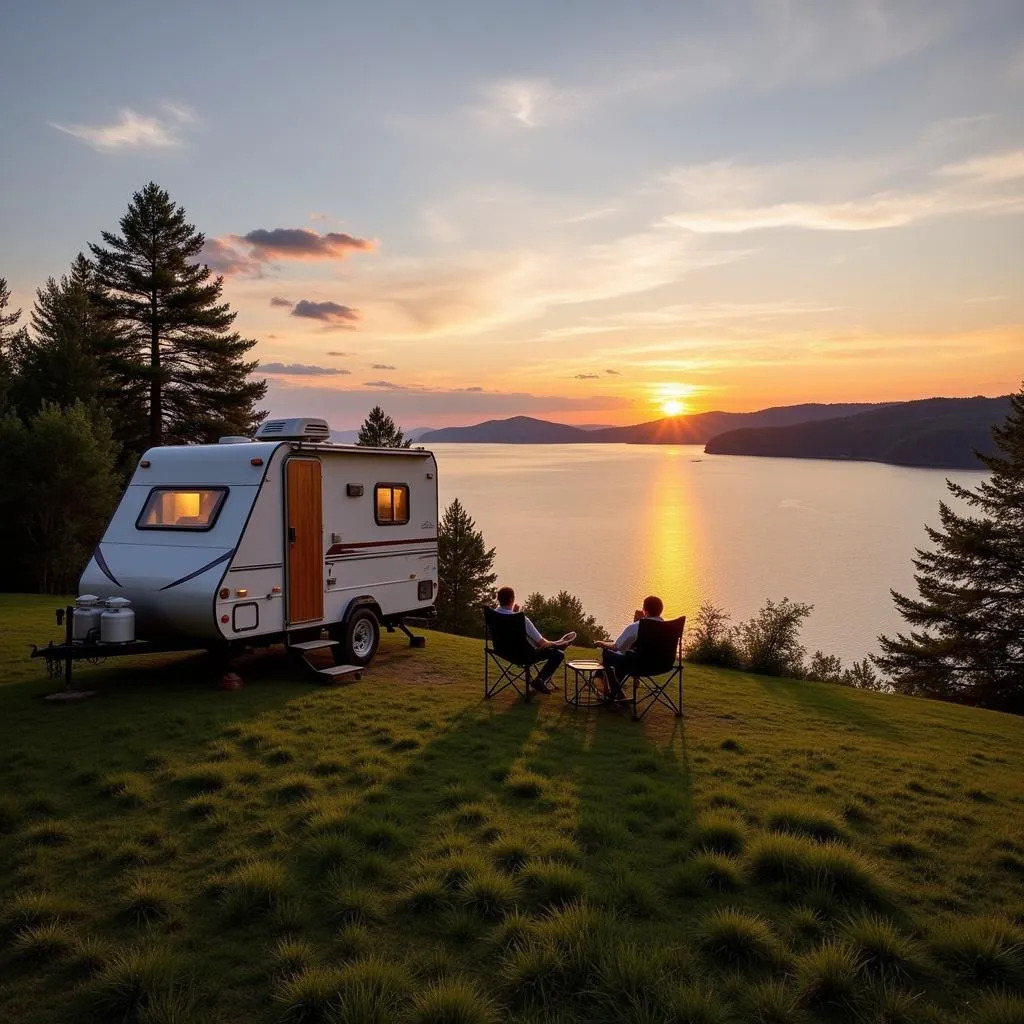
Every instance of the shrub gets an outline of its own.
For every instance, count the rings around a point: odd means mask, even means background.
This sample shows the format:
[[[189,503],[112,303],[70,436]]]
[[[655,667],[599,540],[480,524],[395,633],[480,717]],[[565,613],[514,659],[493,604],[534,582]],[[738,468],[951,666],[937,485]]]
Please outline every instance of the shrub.
[[[734,639],[728,612],[708,602],[704,602],[700,606],[693,622],[688,624],[685,646],[685,655],[687,660],[696,663],[712,665],[734,670],[741,666],[741,656]]]
[[[409,1024],[496,1024],[499,1018],[495,1006],[469,982],[463,979],[455,978],[436,981],[415,996],[408,1017]]]
[[[758,915],[745,913],[734,909],[722,909],[711,914],[705,921],[700,932],[699,943],[704,956],[713,962],[723,962],[730,965],[748,967],[769,965],[781,962],[783,958],[782,947],[765,919]]]
[[[809,1006],[816,1008],[834,1007],[851,1004],[857,992],[862,968],[862,962],[857,952],[844,943],[832,940],[800,956],[796,962],[795,972],[796,984],[802,1001]]]
[[[809,803],[786,803],[769,806],[765,814],[766,824],[771,830],[809,836],[820,841],[845,839],[845,832],[841,820],[833,813]]]
[[[722,811],[713,811],[699,817],[694,832],[694,845],[702,851],[727,854],[737,854],[742,852],[746,841],[747,828],[743,820],[738,817]]]
[[[1013,985],[1024,981],[1024,934],[1021,929],[1000,918],[989,917],[954,921],[937,933],[933,945],[936,956],[959,975],[978,984]]]
[[[742,666],[745,670],[762,675],[798,677],[803,674],[803,656],[806,650],[799,644],[799,633],[804,619],[810,615],[814,606],[791,601],[785,596],[778,604],[769,599],[754,617],[735,628],[735,639],[741,655]]]
[[[609,634],[596,620],[594,616],[586,613],[580,598],[562,589],[555,597],[547,598],[539,593],[531,593],[523,603],[522,609],[543,635],[557,637],[571,631],[577,634],[575,645],[585,647],[594,647],[596,640],[610,640]]]

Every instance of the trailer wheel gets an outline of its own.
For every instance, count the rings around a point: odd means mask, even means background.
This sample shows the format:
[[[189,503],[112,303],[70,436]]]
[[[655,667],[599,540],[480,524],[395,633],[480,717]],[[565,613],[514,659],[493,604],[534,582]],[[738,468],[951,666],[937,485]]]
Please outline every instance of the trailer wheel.
[[[371,609],[363,607],[356,610],[346,624],[343,644],[344,656],[348,664],[367,666],[374,656],[378,647],[380,636],[380,627],[377,617]]]

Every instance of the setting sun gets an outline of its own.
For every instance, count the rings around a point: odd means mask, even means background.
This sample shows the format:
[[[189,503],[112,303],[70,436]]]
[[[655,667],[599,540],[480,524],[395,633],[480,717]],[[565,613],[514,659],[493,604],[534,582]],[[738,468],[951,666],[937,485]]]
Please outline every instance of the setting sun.
[[[685,405],[681,400],[673,398],[663,401],[661,406],[662,410],[666,416],[677,416],[681,414],[685,411]]]

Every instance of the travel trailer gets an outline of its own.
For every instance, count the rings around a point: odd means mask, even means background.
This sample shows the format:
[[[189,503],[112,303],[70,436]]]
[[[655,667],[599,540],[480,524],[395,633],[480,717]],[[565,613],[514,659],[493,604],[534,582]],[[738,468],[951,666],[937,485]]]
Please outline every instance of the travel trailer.
[[[282,642],[301,653],[329,648],[338,664],[325,675],[358,670],[369,663],[377,650],[381,626],[407,630],[405,619],[433,615],[437,586],[437,465],[432,453],[423,449],[380,449],[331,444],[327,422],[315,419],[274,419],[263,422],[254,439],[225,437],[218,444],[157,447],[145,453],[80,580],[79,600],[69,614],[66,645],[36,650],[51,662],[65,659],[68,679],[71,660],[135,651],[206,648],[228,652],[241,647]]]

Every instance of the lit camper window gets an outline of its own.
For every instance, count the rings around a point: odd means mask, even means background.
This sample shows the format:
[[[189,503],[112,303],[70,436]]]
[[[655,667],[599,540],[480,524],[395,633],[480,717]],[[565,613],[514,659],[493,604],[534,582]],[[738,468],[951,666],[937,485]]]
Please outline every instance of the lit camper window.
[[[375,488],[375,514],[376,522],[381,525],[397,525],[409,523],[409,487],[405,484],[389,484],[377,484]]]
[[[214,524],[227,492],[227,488],[153,488],[136,523],[137,529],[155,529],[210,530]]]

